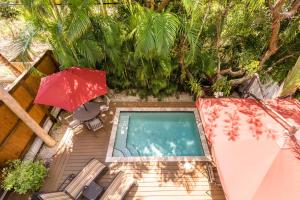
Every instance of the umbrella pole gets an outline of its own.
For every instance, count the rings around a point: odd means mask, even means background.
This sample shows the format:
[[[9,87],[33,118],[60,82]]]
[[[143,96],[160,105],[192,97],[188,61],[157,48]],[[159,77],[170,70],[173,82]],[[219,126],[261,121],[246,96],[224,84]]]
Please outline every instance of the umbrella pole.
[[[83,106],[86,111],[88,111],[88,110],[85,105],[84,103]]]

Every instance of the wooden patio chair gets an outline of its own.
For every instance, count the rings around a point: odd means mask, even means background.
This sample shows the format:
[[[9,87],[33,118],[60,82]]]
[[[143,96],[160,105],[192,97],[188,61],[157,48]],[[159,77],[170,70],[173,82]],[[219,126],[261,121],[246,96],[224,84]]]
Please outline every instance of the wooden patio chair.
[[[99,103],[99,108],[101,112],[104,112],[109,110],[110,98],[106,95],[104,96],[98,97],[94,99],[94,103],[95,102]]]
[[[137,183],[135,181],[134,179],[129,177],[123,172],[119,172],[112,182],[108,187],[105,192],[101,197],[100,200],[119,200],[123,199],[133,185]]]
[[[87,186],[98,177],[99,174],[105,169],[105,165],[104,165],[99,161],[95,159],[91,159],[88,163],[75,177],[75,175],[70,177],[74,177],[67,185],[62,191],[55,192],[49,193],[44,193],[38,194],[38,199],[43,200],[71,200],[78,199],[82,193],[85,187],[86,186]]]
[[[209,183],[212,185],[219,186],[217,187],[222,187],[222,186],[219,180],[215,175],[215,172],[214,171],[216,167],[212,164],[214,163],[209,162],[207,163],[206,164],[206,168],[208,176]]]
[[[103,127],[103,123],[102,120],[97,117],[88,121],[84,122],[86,126],[87,126],[89,130],[91,130],[95,132],[96,131]]]

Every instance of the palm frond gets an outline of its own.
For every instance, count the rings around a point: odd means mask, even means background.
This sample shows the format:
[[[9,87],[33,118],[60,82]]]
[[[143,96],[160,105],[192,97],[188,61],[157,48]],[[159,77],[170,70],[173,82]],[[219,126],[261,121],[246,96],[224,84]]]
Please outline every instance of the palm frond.
[[[195,12],[197,10],[199,3],[200,5],[201,0],[182,0],[182,4],[188,16],[192,15],[194,11]]]
[[[294,94],[296,91],[300,86],[300,57],[299,55],[297,62],[296,62],[294,67],[290,70],[284,82],[283,88],[281,94],[281,96],[286,96]]]
[[[18,57],[25,61],[26,59],[30,57],[30,53],[32,52],[31,48],[33,40],[37,35],[38,30],[33,26],[30,24],[28,24],[24,30],[20,33],[18,38],[14,40],[10,47],[12,52],[10,56],[15,58]]]
[[[123,57],[121,56],[122,52],[122,45],[123,39],[122,41],[121,34],[119,25],[114,19],[110,17],[106,17],[104,18],[100,16],[96,17],[95,16],[92,20],[94,31],[95,38],[99,43],[102,47],[103,52],[106,54],[107,59],[109,59],[115,67],[116,71],[115,72],[119,75],[123,72],[123,68],[121,67],[123,64]]]
[[[179,26],[179,20],[173,15],[169,13],[162,13],[164,14],[159,14],[155,17],[153,25],[154,32],[155,38],[155,42],[157,54],[163,57],[165,57],[170,54],[170,50],[174,44]]]
[[[93,0],[86,0],[82,1],[76,0],[71,0],[70,3],[69,8],[70,10],[67,16],[66,15],[67,22],[66,22],[68,26],[66,30],[66,34],[68,38],[68,39],[71,43],[73,42],[85,34],[92,25],[90,18],[91,8]]]
[[[179,26],[179,21],[176,16],[170,13],[157,13],[152,10],[146,8],[138,9],[138,13],[134,15],[132,20],[135,24],[135,27],[132,27],[135,34],[135,38],[136,42],[135,47],[136,56],[143,57],[149,59],[156,57],[166,57],[170,52],[171,48],[174,44]]]
[[[149,58],[153,57],[156,46],[154,33],[153,30],[153,23],[155,15],[155,13],[149,10],[145,10],[140,13],[141,15],[138,19],[138,24],[137,24],[135,36],[136,40],[136,55],[142,57]]]
[[[82,66],[89,66],[94,67],[97,61],[101,61],[103,57],[102,49],[101,48],[96,41],[87,39],[81,39],[83,40],[79,40],[76,44],[76,48],[80,54],[84,59],[82,59],[81,63],[78,63]]]

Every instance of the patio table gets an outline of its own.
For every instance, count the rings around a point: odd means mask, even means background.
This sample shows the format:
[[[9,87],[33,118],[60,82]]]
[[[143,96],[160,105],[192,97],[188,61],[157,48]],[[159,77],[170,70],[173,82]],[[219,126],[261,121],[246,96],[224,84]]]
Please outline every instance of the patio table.
[[[74,118],[80,121],[87,121],[92,119],[96,117],[100,112],[99,104],[94,102],[89,102],[85,104],[76,110],[73,114],[73,118]]]
[[[104,191],[104,188],[93,181],[89,184],[89,185],[85,187],[82,195],[87,199],[90,200],[94,200],[99,199],[99,198]]]

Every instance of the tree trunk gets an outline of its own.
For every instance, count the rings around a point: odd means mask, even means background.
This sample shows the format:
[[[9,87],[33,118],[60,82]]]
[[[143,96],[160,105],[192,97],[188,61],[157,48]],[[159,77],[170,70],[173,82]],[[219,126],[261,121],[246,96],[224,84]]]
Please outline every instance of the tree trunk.
[[[279,49],[278,45],[279,39],[279,33],[281,25],[281,21],[288,19],[294,16],[297,12],[300,6],[300,0],[294,0],[290,9],[291,10],[285,11],[287,12],[282,12],[286,0],[277,0],[273,6],[270,5],[270,9],[272,16],[272,22],[271,35],[269,39],[269,44],[268,48],[262,57],[258,68],[262,68],[266,61],[270,59],[271,56],[275,54],[278,50]]]
[[[278,48],[278,44],[279,34],[281,23],[280,14],[282,9],[283,3],[284,5],[285,0],[279,0],[275,6],[271,8],[272,19],[271,34],[270,38],[269,39],[269,45],[267,50],[263,55],[260,62],[259,67],[260,68],[262,68],[266,61],[269,60],[270,57],[277,52]]]
[[[228,69],[221,70],[220,73],[221,75],[225,75],[226,74],[231,76],[232,77],[237,77],[241,76],[245,74],[245,70],[241,69],[237,71],[234,71],[230,68],[226,68]]]
[[[170,0],[161,0],[163,1],[159,4],[158,11],[158,12],[162,12],[169,3]]]
[[[267,4],[269,5],[269,8],[272,15],[272,19],[271,34],[268,44],[268,48],[263,54],[260,61],[259,65],[259,69],[261,69],[264,65],[271,57],[273,55],[278,51],[279,47],[279,35],[281,24],[283,20],[289,19],[295,15],[297,13],[300,6],[300,0],[294,0],[289,10],[283,12],[284,8],[284,4],[286,3],[286,0],[276,0],[273,6],[272,1],[268,0]],[[237,79],[230,80],[230,84],[233,86],[236,86],[248,80],[253,76],[247,74],[242,77]]]
[[[217,74],[216,76],[218,81],[221,77],[222,79],[221,70],[221,56],[220,49],[222,42],[221,34],[222,34],[224,22],[227,15],[228,14],[228,10],[231,8],[232,4],[230,4],[230,1],[226,1],[225,7],[224,10],[220,10],[219,12],[221,13],[218,17],[217,15],[216,24],[216,48],[218,60],[217,69]]]
[[[24,111],[24,110],[19,104],[4,88],[0,87],[0,100],[2,100],[24,123],[39,137],[44,141],[46,145],[51,147],[55,145],[56,143],[56,141],[46,133],[44,129],[40,127],[38,123],[33,119],[31,117],[28,113]]]

